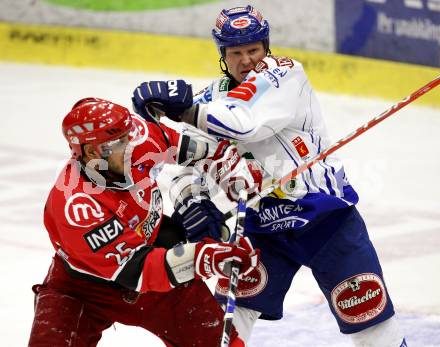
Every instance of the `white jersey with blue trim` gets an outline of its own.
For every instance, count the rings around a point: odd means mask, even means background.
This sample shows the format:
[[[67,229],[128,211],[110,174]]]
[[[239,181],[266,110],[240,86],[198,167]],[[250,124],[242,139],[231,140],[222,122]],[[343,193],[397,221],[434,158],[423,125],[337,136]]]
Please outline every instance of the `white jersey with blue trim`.
[[[227,76],[215,81],[194,97],[194,102],[199,104],[197,127],[209,134],[236,142],[241,154],[250,152],[255,159],[261,164],[268,175],[275,179],[279,179],[293,170],[305,161],[327,148],[331,144],[316,96],[301,64],[291,59],[268,56],[251,71],[243,82],[233,89],[228,88],[231,81]],[[278,196],[298,204],[298,210],[304,206],[312,210],[307,216],[312,219],[323,212],[352,205],[358,202],[358,197],[346,179],[342,162],[334,154],[329,156],[313,166],[290,183],[290,187],[284,187]]]

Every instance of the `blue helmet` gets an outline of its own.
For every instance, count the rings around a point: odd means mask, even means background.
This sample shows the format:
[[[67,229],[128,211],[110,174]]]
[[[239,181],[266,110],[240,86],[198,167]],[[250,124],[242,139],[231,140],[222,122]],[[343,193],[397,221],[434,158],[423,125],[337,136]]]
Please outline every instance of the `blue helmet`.
[[[269,48],[269,23],[265,20],[260,12],[252,6],[249,5],[245,7],[236,7],[226,10],[224,8],[217,18],[215,27],[212,31],[212,35],[216,43],[218,49],[221,55],[224,56],[226,47],[238,46],[262,41],[267,52]]]

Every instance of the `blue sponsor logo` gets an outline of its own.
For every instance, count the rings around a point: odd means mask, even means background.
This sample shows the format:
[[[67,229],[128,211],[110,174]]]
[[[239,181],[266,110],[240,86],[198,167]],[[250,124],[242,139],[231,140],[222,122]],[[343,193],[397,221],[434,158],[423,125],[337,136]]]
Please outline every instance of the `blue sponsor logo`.
[[[296,228],[295,229],[304,227],[305,225],[309,223],[309,220],[304,218],[299,217],[296,215],[291,215],[294,213],[299,213],[304,209],[298,205],[289,205],[281,204],[276,206],[272,206],[268,208],[263,208],[258,214],[260,221],[260,227],[264,228],[268,228],[272,231],[279,231]]]
[[[281,70],[280,68],[276,68],[272,70],[272,72],[282,78],[287,74],[287,70]]]
[[[265,228],[270,227],[270,231],[274,232],[286,230],[291,229],[296,229],[304,227],[305,225],[309,223],[309,220],[295,216],[290,216],[279,220],[264,224],[261,224],[261,227]]]
[[[263,75],[265,78],[267,80],[273,85],[277,88],[279,88],[279,81],[277,77],[271,72],[267,70],[266,69],[263,73]]]
[[[438,0],[355,0],[348,1],[343,0],[335,0],[336,49],[339,53],[355,55],[434,66],[440,66],[440,8]]]

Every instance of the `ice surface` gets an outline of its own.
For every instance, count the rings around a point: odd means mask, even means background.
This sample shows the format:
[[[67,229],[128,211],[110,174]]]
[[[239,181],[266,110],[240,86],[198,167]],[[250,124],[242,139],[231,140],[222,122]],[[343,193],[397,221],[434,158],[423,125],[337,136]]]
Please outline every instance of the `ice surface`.
[[[1,254],[0,319],[0,345],[11,347],[26,345],[33,317],[33,296],[31,286],[42,281],[47,271],[53,251],[42,223],[42,211],[47,194],[59,170],[68,156],[68,148],[60,130],[61,119],[77,99],[88,96],[102,97],[129,106],[132,89],[143,80],[176,78],[164,75],[2,63],[0,69],[1,134],[0,139],[0,247]],[[372,239],[381,258],[386,280],[410,346],[440,346],[440,296],[439,292],[440,244],[440,186],[439,182],[440,158],[440,110],[414,105],[400,111],[394,116],[337,152],[344,160],[350,181],[361,195],[359,208],[365,219]],[[274,322],[258,321],[250,345],[254,347],[277,346],[350,346],[350,339],[340,334],[324,300],[308,269],[301,269],[286,299],[284,320]],[[389,107],[393,102],[319,93],[319,98],[333,139],[337,140]],[[126,343],[152,347],[163,346],[159,340],[142,329],[117,325],[104,332],[100,346],[119,346]],[[190,79],[196,91],[206,84],[206,80]],[[440,96],[440,88],[432,92]]]

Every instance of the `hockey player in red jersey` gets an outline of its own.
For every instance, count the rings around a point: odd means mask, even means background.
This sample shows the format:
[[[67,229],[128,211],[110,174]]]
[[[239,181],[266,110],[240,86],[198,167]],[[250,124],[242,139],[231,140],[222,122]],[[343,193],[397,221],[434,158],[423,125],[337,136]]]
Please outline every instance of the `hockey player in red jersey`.
[[[133,115],[124,107],[102,99],[87,98],[78,101],[64,119],[62,126],[64,134],[72,150],[72,158],[62,171],[48,197],[44,212],[44,223],[56,252],[44,283],[33,286],[35,294],[35,314],[28,346],[96,346],[103,331],[116,322],[145,328],[157,336],[168,346],[218,346],[221,337],[223,312],[202,280],[215,276],[222,278],[227,277],[222,266],[232,260],[241,263],[241,275],[247,274],[258,264],[259,254],[245,238],[238,246],[207,239],[192,243],[185,243],[185,231],[163,214],[162,199],[155,177],[164,163],[177,161],[186,155],[184,145],[190,139],[165,126],[152,123]],[[245,346],[234,330],[231,347]],[[192,158],[197,158],[197,153],[192,153]]]

